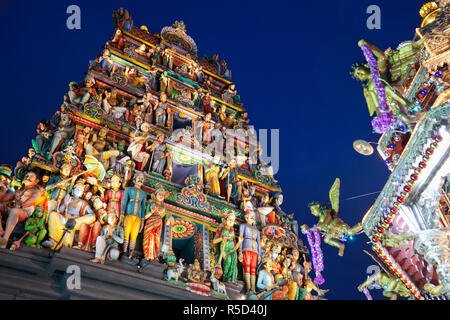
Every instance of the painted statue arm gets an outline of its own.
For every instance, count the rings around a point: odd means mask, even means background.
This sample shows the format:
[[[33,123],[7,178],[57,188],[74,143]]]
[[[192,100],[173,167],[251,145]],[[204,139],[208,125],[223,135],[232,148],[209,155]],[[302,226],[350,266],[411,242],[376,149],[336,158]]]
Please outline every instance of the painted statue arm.
[[[381,276],[381,271],[370,277],[363,283],[359,286],[358,285],[358,290],[361,291],[362,291],[362,288],[366,287],[372,283],[378,280],[380,280]]]
[[[24,201],[21,201],[21,205],[24,209],[25,208],[31,205],[38,200],[41,195],[41,191],[39,189],[35,189],[33,190],[29,190],[31,193],[28,198]]]
[[[118,234],[114,234],[113,237],[113,238],[117,243],[122,244],[124,239],[124,233],[123,228],[122,228],[118,226],[117,227],[119,231]]]
[[[408,102],[401,96],[396,92],[389,86],[385,85],[384,87],[387,95],[391,97],[394,100],[398,102],[404,106],[408,105]],[[400,109],[401,111],[401,108]]]

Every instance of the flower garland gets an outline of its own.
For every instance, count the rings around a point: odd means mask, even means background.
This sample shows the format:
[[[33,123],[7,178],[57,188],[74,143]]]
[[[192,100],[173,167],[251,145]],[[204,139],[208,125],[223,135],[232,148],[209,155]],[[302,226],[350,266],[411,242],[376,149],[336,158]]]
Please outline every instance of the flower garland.
[[[321,242],[320,235],[317,229],[317,225],[313,226],[314,237],[313,241],[311,230],[307,229],[301,232],[307,235],[308,242],[311,250],[313,266],[316,273],[316,277],[314,280],[315,284],[322,285],[325,281],[320,272],[324,270],[323,259],[323,254],[320,246]]]
[[[378,100],[380,112],[380,116],[377,117],[372,120],[372,126],[375,132],[382,134],[387,132],[390,128],[390,126],[396,122],[391,111],[389,111],[389,107],[386,102],[386,93],[384,87],[379,78],[379,74],[378,65],[377,61],[374,56],[373,53],[368,45],[362,45],[361,48],[368,64],[371,72],[371,78],[375,86],[375,89],[377,93]]]

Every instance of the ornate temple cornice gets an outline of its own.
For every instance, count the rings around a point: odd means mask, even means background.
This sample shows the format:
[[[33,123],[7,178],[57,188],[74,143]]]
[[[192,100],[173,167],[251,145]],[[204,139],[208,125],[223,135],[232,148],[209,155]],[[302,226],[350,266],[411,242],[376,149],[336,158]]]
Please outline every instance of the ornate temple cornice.
[[[376,232],[378,225],[386,214],[387,209],[394,203],[401,192],[401,187],[405,185],[419,162],[421,157],[432,140],[434,136],[440,129],[448,126],[450,102],[434,108],[427,113],[425,117],[418,122],[401,156],[397,165],[389,177],[383,189],[373,205],[366,214],[363,220],[363,229],[370,239]],[[443,140],[441,148],[449,149],[449,138]],[[420,174],[419,179],[413,189],[417,188],[422,180],[427,178]],[[437,156],[433,154],[432,159]],[[446,154],[443,151],[442,155]],[[440,160],[445,162],[445,159]]]

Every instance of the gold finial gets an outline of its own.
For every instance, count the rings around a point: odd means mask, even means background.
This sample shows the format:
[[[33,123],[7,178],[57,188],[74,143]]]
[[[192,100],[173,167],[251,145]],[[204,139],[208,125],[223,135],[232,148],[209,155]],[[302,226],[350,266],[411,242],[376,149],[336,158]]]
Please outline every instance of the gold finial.
[[[421,27],[425,27],[427,25],[431,23],[435,20],[437,12],[440,10],[437,4],[433,1],[434,2],[429,2],[423,5],[420,10],[419,13],[423,20],[421,24]]]

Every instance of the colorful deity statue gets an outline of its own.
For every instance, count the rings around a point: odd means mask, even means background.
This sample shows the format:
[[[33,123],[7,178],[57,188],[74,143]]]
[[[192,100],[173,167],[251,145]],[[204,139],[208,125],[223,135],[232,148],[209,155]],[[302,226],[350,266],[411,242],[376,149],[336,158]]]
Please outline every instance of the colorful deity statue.
[[[205,282],[207,276],[205,272],[201,268],[200,262],[196,258],[194,263],[188,267],[188,281],[186,289],[191,292],[199,295],[208,296],[210,295],[210,288]]]
[[[111,213],[119,216],[121,211],[123,197],[124,191],[120,190],[121,184],[121,177],[115,174],[110,178],[111,189],[107,190],[102,200],[107,204],[106,209],[107,214]]]
[[[90,138],[92,134],[92,130],[88,125],[81,130],[78,130],[75,135],[76,147],[75,152],[78,157],[80,157],[83,155],[84,151],[86,148]]]
[[[111,260],[117,260],[120,254],[119,245],[123,243],[124,239],[124,231],[122,227],[117,224],[118,216],[116,213],[110,212],[107,216],[107,224],[103,227],[102,232],[96,239],[95,250],[95,258],[89,261],[102,264],[103,264],[108,257]]]
[[[105,99],[103,99],[103,107],[106,112],[110,114],[111,114],[114,119],[119,119],[123,120],[125,119],[125,115],[128,110],[126,107],[127,102],[126,100],[121,98],[118,94],[118,90],[114,87],[109,91],[111,92],[106,91],[105,94]]]
[[[41,188],[38,186],[39,180],[37,173],[33,171],[28,171],[25,175],[22,181],[23,187],[14,193],[14,201],[15,199],[14,207],[8,209],[8,218],[6,222],[6,227],[2,237],[0,237],[0,248],[6,248],[10,236],[17,224],[32,216],[33,213],[41,197]]]
[[[50,177],[46,189],[50,193],[47,195],[48,201],[48,212],[56,211],[59,206],[66,195],[72,191],[73,184],[75,183],[75,178],[70,178],[72,171],[74,168],[74,162],[66,159],[67,160],[63,161],[59,168],[59,175]]]
[[[167,147],[165,141],[165,137],[163,134],[159,134],[153,144],[149,147],[149,151],[153,152],[151,171],[162,175],[166,166],[167,161],[167,157],[168,157],[170,153],[171,152],[167,151]]]
[[[33,215],[26,220],[24,228],[26,233],[18,240],[14,242],[10,249],[13,250],[17,250],[19,247],[22,239],[26,245],[31,246],[38,248],[41,248],[41,243],[45,237],[47,233],[45,223],[45,219],[46,213],[43,208],[41,204],[36,206]]]
[[[239,260],[243,265],[243,275],[247,291],[252,290],[254,293],[256,290],[256,266],[260,261],[262,252],[260,244],[260,232],[255,226],[255,215],[253,211],[248,211],[244,217],[246,223],[241,223],[239,230]]]
[[[405,297],[409,298],[410,300],[414,299],[413,295],[403,282],[399,280],[396,276],[384,271],[381,271],[368,278],[365,282],[358,286],[358,290],[361,292],[367,287],[374,282],[377,281],[379,282],[383,289],[382,295],[392,300],[396,300],[398,296]]]
[[[148,122],[144,122],[140,127],[140,131],[136,134],[129,146],[127,150],[131,156],[131,159],[138,163],[137,168],[141,170],[145,169],[146,166],[150,157],[150,154],[146,152],[148,148],[147,144],[150,138],[150,125]]]
[[[279,289],[284,285],[282,274],[282,269],[278,261],[281,250],[281,246],[277,243],[272,243],[270,251],[258,273],[257,288],[263,292],[258,294],[259,299],[268,300],[278,300],[279,297],[285,293]]]
[[[91,138],[90,142],[86,145],[86,154],[94,157],[101,161],[107,171],[111,162],[108,160],[112,157],[117,157],[121,154],[119,150],[111,150],[112,146],[110,142],[107,139],[108,130],[109,130],[107,126],[105,126],[100,129],[98,133],[94,133]]]
[[[51,157],[56,150],[62,145],[64,141],[72,138],[75,132],[75,127],[72,123],[72,121],[70,117],[65,113],[61,113],[58,127],[56,131],[53,135],[52,143],[50,148],[49,151],[49,156]]]
[[[116,29],[122,29],[130,33],[133,27],[133,22],[131,17],[129,13],[126,9],[121,8],[115,11],[114,10],[112,17],[113,17],[113,21]]]
[[[9,204],[13,201],[15,196],[15,192],[11,185],[12,179],[11,180],[12,169],[9,165],[0,165],[0,238],[4,232],[2,221],[2,216],[7,214],[9,208]]]
[[[83,105],[88,102],[91,96],[90,92],[89,92],[88,88],[83,88],[79,86],[77,82],[73,81],[69,83],[69,90],[67,94],[68,99],[71,104],[78,105]]]
[[[142,230],[144,226],[143,220],[145,216],[146,194],[141,188],[145,180],[144,174],[140,173],[135,175],[134,180],[134,186],[125,188],[122,201],[121,212],[121,216],[123,216],[124,236],[123,250],[124,254],[128,254],[128,258],[132,259],[136,243],[136,239],[138,235]]]
[[[51,124],[50,121],[46,120],[41,120],[38,125],[37,130],[36,129],[37,134],[36,138],[32,140],[32,144],[36,154],[43,155],[41,156],[46,157],[46,152],[50,144],[54,129]]]
[[[220,179],[225,180],[226,194],[226,199],[229,203],[232,199],[235,203],[239,199],[240,187],[240,182],[238,178],[238,174],[236,164],[236,159],[231,159],[229,163],[227,168],[222,171],[220,175]]]
[[[72,247],[76,231],[80,231],[78,245],[79,248],[83,248],[90,234],[86,234],[88,230],[84,228],[81,230],[80,228],[83,224],[91,226],[96,222],[96,218],[95,214],[85,199],[81,199],[85,189],[84,183],[77,183],[72,190],[72,196],[67,193],[57,211],[53,211],[49,212],[48,224],[49,234],[49,241],[45,243],[45,245],[55,250],[59,250],[62,245]],[[65,225],[69,219],[75,219],[76,224],[72,231],[68,233],[64,233]]]
[[[206,188],[208,194],[213,194],[219,196],[221,195],[220,183],[219,178],[219,174],[221,170],[221,168],[219,165],[220,158],[218,157],[214,157],[212,163],[208,165],[208,166],[205,171],[206,175],[206,180],[205,182],[208,187]]]
[[[168,192],[161,187],[158,187],[152,195],[152,202],[147,207],[147,212],[144,218],[145,220],[143,247],[144,260],[153,260],[158,257],[161,247],[161,235],[163,224],[163,220],[165,217],[165,224],[168,225],[173,224],[174,220],[172,216],[166,217],[167,211],[163,200],[168,196]]]
[[[214,239],[212,243],[218,247],[216,258],[217,263],[215,264],[219,267],[223,270],[223,281],[230,282],[236,282],[238,273],[237,264],[237,251],[239,247],[239,242],[235,242],[235,236],[234,225],[236,218],[235,211],[230,211],[229,213],[224,215],[224,221],[221,227],[217,231]]]
[[[289,300],[300,300],[301,293],[300,288],[302,288],[303,282],[303,277],[304,269],[300,261],[300,251],[295,247],[292,251],[292,255],[291,262],[289,267],[290,275],[288,285],[289,286],[288,297]]]
[[[160,101],[154,106],[155,114],[155,123],[164,127],[166,127],[167,115],[167,96],[163,91],[160,96]]]
[[[111,40],[106,43],[114,47],[115,47],[120,50],[123,50],[125,46],[125,42],[122,31],[119,29],[117,29],[112,40]]]
[[[345,245],[338,241],[345,235],[349,235],[347,236],[355,235],[361,231],[362,227],[360,223],[356,224],[354,227],[350,227],[340,219],[337,215],[339,208],[339,199],[340,179],[337,177],[329,192],[329,196],[332,207],[330,208],[326,205],[316,201],[308,203],[308,205],[313,215],[319,218],[317,229],[325,234],[324,242],[332,246],[339,248],[339,257],[344,254]],[[303,231],[309,227],[306,225],[302,225],[300,229]]]

